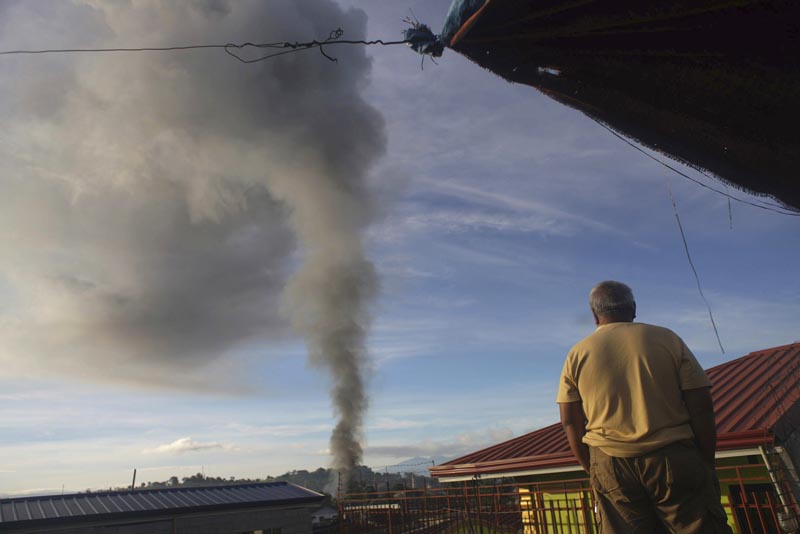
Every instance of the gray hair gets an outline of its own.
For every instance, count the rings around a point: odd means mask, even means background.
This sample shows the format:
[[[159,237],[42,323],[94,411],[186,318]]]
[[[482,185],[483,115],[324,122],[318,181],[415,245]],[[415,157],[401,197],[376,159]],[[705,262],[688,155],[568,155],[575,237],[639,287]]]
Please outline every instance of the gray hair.
[[[591,310],[598,316],[606,316],[635,310],[635,303],[633,294],[631,288],[625,284],[615,281],[604,281],[599,283],[591,290],[589,298]]]

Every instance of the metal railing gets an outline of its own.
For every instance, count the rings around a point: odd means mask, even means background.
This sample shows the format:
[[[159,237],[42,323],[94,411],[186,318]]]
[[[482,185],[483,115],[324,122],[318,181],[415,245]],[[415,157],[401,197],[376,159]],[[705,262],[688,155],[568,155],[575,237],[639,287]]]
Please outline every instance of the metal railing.
[[[338,525],[339,534],[545,534],[580,533],[594,534],[598,532],[594,498],[587,478],[541,482],[529,482],[478,480],[413,490],[352,494],[340,497]],[[721,484],[723,505],[728,515],[729,523],[737,534],[779,534],[787,515],[800,516],[797,503],[793,499],[785,504],[776,497],[779,493],[763,465],[759,464],[724,466],[717,469]]]

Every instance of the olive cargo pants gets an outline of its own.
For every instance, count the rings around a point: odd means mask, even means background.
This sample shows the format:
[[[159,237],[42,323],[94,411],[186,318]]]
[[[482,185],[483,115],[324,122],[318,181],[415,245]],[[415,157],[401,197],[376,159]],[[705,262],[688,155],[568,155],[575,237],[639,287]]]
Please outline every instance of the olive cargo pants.
[[[590,476],[596,499],[602,534],[655,534],[668,532],[674,534],[730,534],[731,530],[727,523],[727,518],[720,502],[719,482],[713,467],[703,461],[693,442],[685,439],[638,457],[626,458],[608,456],[598,448],[590,447]]]

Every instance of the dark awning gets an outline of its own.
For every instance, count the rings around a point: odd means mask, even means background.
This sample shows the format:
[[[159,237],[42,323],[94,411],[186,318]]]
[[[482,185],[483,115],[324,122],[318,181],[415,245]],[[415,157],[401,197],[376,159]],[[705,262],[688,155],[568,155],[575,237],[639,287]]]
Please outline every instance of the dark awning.
[[[448,46],[496,74],[514,82],[526,84],[648,146],[696,168],[709,171],[724,182],[744,190],[773,197],[794,208],[800,208],[800,124],[800,1],[712,0],[454,0],[441,39]]]

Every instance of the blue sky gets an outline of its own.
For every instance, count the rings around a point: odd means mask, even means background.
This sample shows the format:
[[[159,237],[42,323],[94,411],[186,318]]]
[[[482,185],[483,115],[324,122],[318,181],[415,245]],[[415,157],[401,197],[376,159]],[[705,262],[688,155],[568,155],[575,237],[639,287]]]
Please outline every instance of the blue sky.
[[[638,320],[671,327],[683,337],[706,368],[761,348],[800,340],[800,220],[733,202],[730,218],[726,199],[685,180],[642,155],[584,116],[526,87],[509,84],[448,50],[436,66],[403,47],[372,47],[370,75],[356,85],[366,103],[382,114],[387,147],[371,165],[365,182],[375,202],[371,222],[363,228],[365,251],[379,273],[380,293],[371,305],[372,327],[369,334],[369,409],[365,424],[365,463],[377,468],[420,455],[457,456],[557,421],[555,386],[568,347],[594,329],[587,304],[589,288],[599,280],[616,279],[631,284],[638,302]],[[7,268],[1,272],[0,341],[0,493],[95,489],[126,484],[137,467],[139,482],[193,474],[257,477],[329,465],[328,440],[333,423],[326,373],[307,364],[305,343],[284,324],[256,314],[276,332],[264,338],[233,328],[219,330],[232,339],[199,361],[183,354],[180,367],[160,364],[157,349],[127,353],[125,358],[145,358],[148,366],[124,359],[105,369],[102,354],[83,360],[62,336],[42,347],[22,335],[30,328],[83,318],[48,285],[27,280],[44,254],[106,279],[129,281],[127,263],[74,214],[54,215],[50,204],[32,202],[17,211],[6,209],[0,250]],[[45,152],[49,167],[30,146],[68,137],[75,123],[47,119],[46,109],[40,122],[17,120],[2,137],[4,197],[19,193],[18,177],[43,180],[34,199],[49,195],[47,172],[70,184],[80,167],[62,153]],[[23,79],[46,93],[36,74],[81,78],[129,98],[113,81],[122,65],[60,56],[37,65],[15,63],[0,79],[6,91]],[[397,38],[409,11],[438,31],[450,1],[385,2],[340,0],[341,6],[365,11],[369,38]],[[13,11],[24,34],[48,36],[42,46],[72,46],[77,40],[70,7],[59,17],[46,17],[54,2],[36,12]],[[710,302],[726,354],[721,354],[686,258],[667,189],[672,190],[706,297]],[[175,43],[195,38],[164,21],[158,39]],[[0,40],[3,50],[27,45],[20,30]],[[139,56],[130,65],[145,77],[155,56]],[[279,267],[289,273],[303,260],[300,246]],[[136,123],[113,144],[121,152],[143,124]],[[292,248],[286,237],[264,237],[281,251]],[[250,67],[221,61],[232,77]],[[96,165],[112,167],[118,161],[103,153]],[[98,343],[125,340],[94,331]],[[197,387],[210,379],[225,383],[224,389]],[[718,187],[725,187],[681,166],[682,171]],[[185,372],[184,386],[164,373]],[[339,50],[339,68],[347,69],[348,54]],[[327,62],[313,51],[306,62]],[[133,172],[119,180],[146,180]],[[244,257],[241,262],[270,260],[266,257]],[[325,104],[336,108],[341,101],[330,97]],[[303,40],[286,27],[287,39]]]

